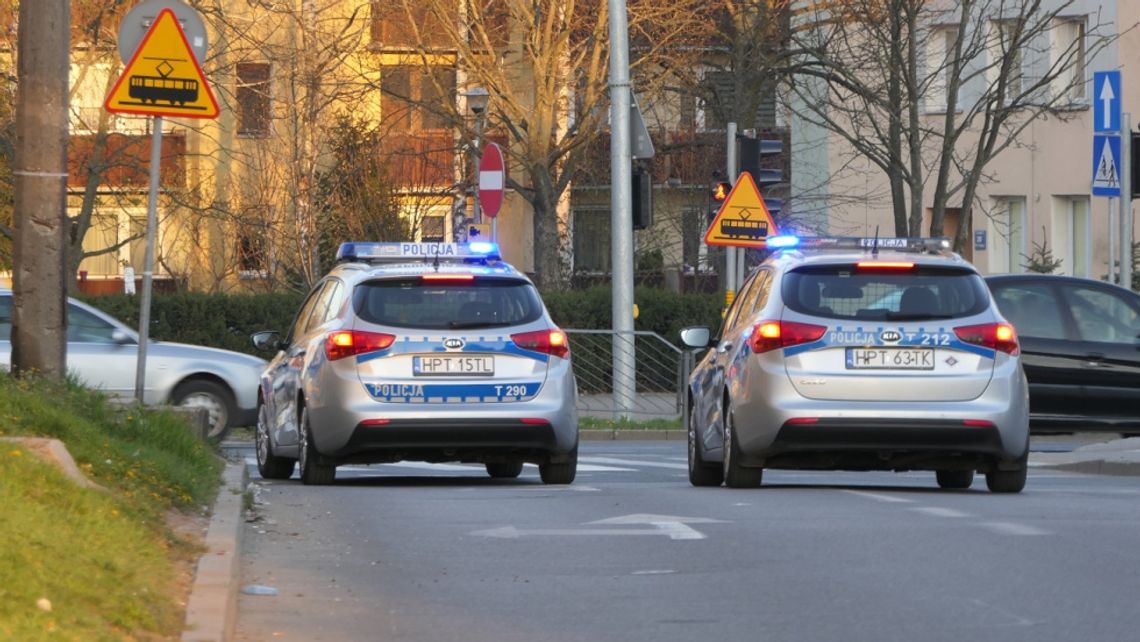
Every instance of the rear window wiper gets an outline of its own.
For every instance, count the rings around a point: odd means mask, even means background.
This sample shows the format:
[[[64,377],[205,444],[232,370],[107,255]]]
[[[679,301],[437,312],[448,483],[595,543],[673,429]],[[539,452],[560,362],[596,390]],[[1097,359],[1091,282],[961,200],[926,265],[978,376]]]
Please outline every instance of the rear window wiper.
[[[886,316],[886,320],[901,321],[908,320],[912,321],[927,320],[939,320],[955,318],[954,315],[927,313],[908,313],[888,312]]]
[[[448,323],[450,329],[463,329],[480,328],[503,327],[515,324],[508,322],[480,321],[452,321]]]

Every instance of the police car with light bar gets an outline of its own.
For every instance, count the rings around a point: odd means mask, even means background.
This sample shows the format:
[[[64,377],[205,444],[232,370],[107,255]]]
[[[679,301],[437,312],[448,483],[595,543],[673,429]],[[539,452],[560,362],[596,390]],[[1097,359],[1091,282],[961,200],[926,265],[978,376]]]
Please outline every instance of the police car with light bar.
[[[709,348],[690,376],[687,404],[689,478],[694,486],[756,487],[762,484],[763,469],[932,470],[941,488],[970,488],[976,471],[982,473],[991,492],[1018,493],[1026,483],[1028,447],[1028,390],[1015,328],[1002,317],[976,268],[951,251],[946,239],[772,237],[766,241],[773,254],[752,272],[729,307],[718,335],[711,338],[709,328],[685,328],[681,337],[690,348]]]
[[[288,332],[265,331],[252,335],[255,347],[277,353],[261,376],[256,437],[258,470],[265,479],[288,479],[298,467],[303,484],[333,483],[338,464],[412,461],[481,463],[493,478],[518,478],[526,462],[536,464],[543,483],[570,484],[576,476],[578,444],[577,391],[566,334],[553,323],[532,281],[502,260],[496,244],[390,243],[349,242],[339,248],[336,267],[310,291]]]

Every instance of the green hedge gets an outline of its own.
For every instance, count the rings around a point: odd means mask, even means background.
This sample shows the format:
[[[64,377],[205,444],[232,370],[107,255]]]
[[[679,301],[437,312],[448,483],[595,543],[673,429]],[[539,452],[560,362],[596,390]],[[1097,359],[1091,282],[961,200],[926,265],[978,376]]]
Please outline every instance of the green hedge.
[[[150,336],[155,339],[210,346],[258,355],[252,346],[249,336],[254,332],[270,329],[286,333],[303,298],[300,293],[232,295],[191,292],[181,292],[172,294],[155,294],[152,302]],[[83,297],[85,301],[123,321],[133,328],[138,328],[139,297],[121,294]]]
[[[172,294],[155,294],[152,303],[150,336],[155,339],[211,346],[254,354],[249,336],[256,331],[271,329],[286,332],[303,298],[303,294],[293,293],[271,294],[212,294],[197,292],[181,292]],[[653,288],[636,288],[635,301],[641,310],[634,329],[654,331],[675,345],[679,343],[679,329],[690,325],[706,325],[715,330],[720,321],[720,296],[704,294],[680,294]],[[546,293],[543,297],[554,320],[560,327],[578,329],[607,329],[611,327],[612,301],[609,287],[596,287],[580,291]],[[86,301],[133,327],[138,325],[139,301],[137,296],[117,294],[85,297]]]

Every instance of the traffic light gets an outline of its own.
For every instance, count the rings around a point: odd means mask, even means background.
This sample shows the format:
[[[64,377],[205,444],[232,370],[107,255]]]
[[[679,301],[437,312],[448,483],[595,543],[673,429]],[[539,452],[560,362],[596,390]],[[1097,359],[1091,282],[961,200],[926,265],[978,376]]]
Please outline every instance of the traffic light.
[[[761,139],[744,136],[737,136],[739,147],[739,168],[741,172],[748,171],[753,178],[759,190],[770,213],[776,216],[782,204],[782,199],[770,198],[766,195],[772,186],[786,182],[783,170],[762,167],[764,158],[777,157],[783,153],[783,141],[776,139]]]
[[[1140,133],[1131,133],[1130,162],[1130,168],[1132,199],[1140,198]]]
[[[632,225],[635,230],[648,228],[652,225],[653,219],[652,190],[652,175],[648,170],[634,167],[632,175]]]
[[[710,223],[719,210],[723,203],[727,199],[732,188],[732,184],[728,182],[717,182],[712,187],[710,191],[710,195],[708,219]]]

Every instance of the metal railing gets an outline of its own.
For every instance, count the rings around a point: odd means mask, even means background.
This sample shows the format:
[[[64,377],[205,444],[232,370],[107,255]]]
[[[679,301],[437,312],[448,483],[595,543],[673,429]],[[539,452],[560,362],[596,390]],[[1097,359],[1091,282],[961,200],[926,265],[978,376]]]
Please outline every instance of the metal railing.
[[[686,381],[692,368],[691,353],[676,346],[656,333],[647,331],[617,332],[610,330],[564,329],[569,338],[573,365],[579,392],[578,412],[580,416],[590,416],[609,419],[621,417],[622,411],[615,402],[613,392],[613,356],[615,339],[632,343],[635,351],[635,393],[629,411],[629,418],[636,420],[659,419],[677,419],[684,414]]]

